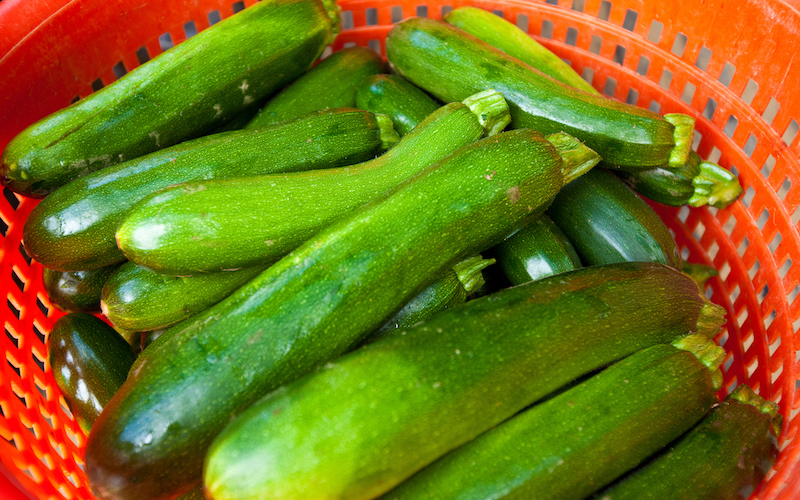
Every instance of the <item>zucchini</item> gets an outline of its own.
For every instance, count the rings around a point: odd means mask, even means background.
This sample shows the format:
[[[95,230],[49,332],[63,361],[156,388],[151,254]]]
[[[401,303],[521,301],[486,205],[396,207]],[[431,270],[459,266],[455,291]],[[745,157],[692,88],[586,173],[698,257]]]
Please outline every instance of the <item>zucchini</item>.
[[[652,208],[612,173],[599,169],[594,169],[586,175],[564,187],[547,210],[547,214],[572,243],[585,266],[630,261],[648,261],[664,263],[681,270],[682,262],[677,246],[667,228]]]
[[[695,428],[650,461],[595,496],[599,500],[718,500],[749,499],[777,459],[778,451],[777,439],[780,434],[782,421],[777,404],[764,400],[745,385],[740,385]]]
[[[232,292],[263,271],[264,267],[246,268],[235,271],[185,277],[166,276],[149,271],[127,261],[112,274],[102,289],[102,312],[115,327],[139,332],[160,329],[178,322],[204,310],[228,296]]]
[[[117,270],[118,264],[87,271],[74,271],[70,272],[58,271],[43,267],[42,280],[44,289],[51,303],[60,310],[66,312],[85,312],[96,313],[101,311],[101,293],[106,280]]]
[[[384,62],[378,54],[366,47],[354,46],[334,53],[322,61],[269,100],[265,106],[246,124],[245,128],[257,128],[294,118],[309,113],[330,108],[356,108],[355,88],[364,78],[381,72],[384,68]]]
[[[160,273],[183,275],[268,264],[297,247],[325,226],[460,148],[480,138],[484,131],[478,116],[487,112],[491,118],[508,118],[508,110],[502,97],[495,91],[481,96],[471,108],[461,103],[454,103],[441,108],[415,130],[380,157],[349,167],[218,182],[195,182],[173,186],[146,197],[127,213],[117,228],[116,239],[119,248],[131,261]],[[159,238],[153,238],[153,230],[158,230]]]
[[[567,500],[584,498],[611,482],[690,429],[718,402],[715,391],[722,387],[722,373],[719,368],[725,357],[725,351],[701,334],[677,339],[674,345],[658,344],[637,352],[578,385],[537,406],[525,411],[441,458],[384,496],[384,500],[404,500],[430,498],[458,498],[462,500],[477,500],[501,498]],[[673,498],[666,486],[655,498]]]
[[[536,131],[522,130],[497,135],[472,143],[333,223],[221,302],[187,322],[131,373],[101,416],[87,442],[85,456],[86,470],[92,490],[99,497],[169,499],[194,487],[200,481],[204,454],[212,439],[231,418],[268,392],[339,356],[362,337],[384,324],[390,317],[441,273],[466,257],[488,247],[536,215],[538,208],[562,186],[565,179],[581,174],[563,165],[557,150]]]
[[[501,270],[512,285],[517,285],[575,269],[580,268],[582,264],[573,246],[564,234],[546,215],[542,215],[511,236],[493,250],[493,254]]]
[[[394,75],[381,74],[369,77],[363,80],[356,91],[356,107],[389,116],[394,124],[395,128],[401,136],[409,132],[439,107],[438,103],[423,91],[400,76]]]
[[[665,266],[649,263],[628,263],[582,269],[512,288],[451,308],[408,330],[379,340],[325,365],[322,369],[271,393],[229,424],[216,440],[207,455],[204,476],[206,492],[214,499],[372,498],[387,491],[441,455],[470,440],[577,377],[645,347],[694,331],[712,337],[722,323],[722,309],[707,302],[690,279]]]
[[[97,317],[87,313],[69,313],[56,321],[47,338],[46,344],[50,369],[74,417],[83,431],[88,434],[99,414],[125,380],[129,369],[135,359],[135,355],[130,345],[113,328]]]
[[[459,101],[470,94],[490,88],[500,91],[510,104],[513,128],[533,128],[545,134],[564,132],[581,140],[603,158],[604,164],[622,168],[650,168],[676,163],[689,152],[693,135],[682,126],[676,127],[666,119],[653,112],[574,89],[551,78],[454,26],[428,18],[410,18],[394,25],[387,37],[386,48],[389,61],[398,73],[443,102]],[[685,164],[685,159],[673,167]]]
[[[387,146],[385,138],[394,131],[388,120],[360,110],[333,110],[312,114],[256,131],[231,132],[200,138],[105,169],[76,180],[53,193],[34,208],[24,224],[23,239],[27,253],[47,267],[65,271],[93,269],[126,260],[114,240],[114,233],[123,213],[145,196],[161,188],[187,180],[221,178],[339,166],[367,160]]]
[[[204,30],[94,93],[30,126],[13,139],[4,150],[0,167],[1,182],[14,191],[29,196],[43,196],[74,179],[108,166],[123,162],[207,133],[261,99],[276,92],[306,71],[338,33],[339,16],[335,0],[265,0]]]

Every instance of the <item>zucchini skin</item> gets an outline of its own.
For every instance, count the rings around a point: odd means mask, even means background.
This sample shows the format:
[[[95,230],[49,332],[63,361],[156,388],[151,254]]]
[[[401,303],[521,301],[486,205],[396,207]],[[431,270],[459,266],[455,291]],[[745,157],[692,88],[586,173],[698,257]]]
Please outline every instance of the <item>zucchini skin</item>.
[[[63,312],[80,312],[97,313],[101,311],[101,296],[103,287],[108,278],[118,269],[119,265],[112,265],[94,270],[66,272],[44,268],[42,276],[43,286],[51,303]]]
[[[101,411],[125,380],[129,369],[135,358],[135,354],[126,340],[107,324],[95,316],[87,313],[69,313],[56,321],[47,339],[48,358],[50,367],[56,382],[69,406],[72,413],[82,430],[88,434]]]
[[[437,110],[413,133],[406,135],[393,147],[377,158],[348,167],[217,182],[197,182],[170,187],[143,198],[121,220],[116,233],[117,245],[128,259],[150,269],[166,274],[186,275],[269,263],[294,249],[324,227],[458,149],[479,139],[484,131],[474,113],[463,103],[452,103]],[[154,227],[160,228],[158,239],[151,236]]]
[[[394,124],[396,129],[401,136],[409,132],[429,115],[438,109],[440,105],[423,91],[398,75],[381,74],[369,77],[363,80],[356,91],[356,107],[389,116]]]
[[[555,148],[535,131],[513,131],[472,143],[332,224],[222,301],[185,324],[134,370],[104,411],[88,439],[85,456],[86,468],[92,490],[99,498],[171,498],[194,487],[201,479],[203,455],[213,438],[231,418],[271,390],[299,377],[348,350],[357,340],[377,328],[430,283],[433,278],[466,257],[492,245],[536,214],[536,208],[559,189],[563,183],[562,160]],[[495,170],[491,182],[484,176]]]
[[[667,341],[694,330],[704,301],[692,280],[665,266],[651,263],[628,263],[586,268],[504,290],[448,310],[407,331],[388,336],[325,365],[322,369],[271,393],[229,424],[208,452],[204,478],[207,492],[216,500],[236,498],[347,498],[352,500],[377,497],[450,450],[470,440],[577,377],[645,347]]]
[[[513,128],[533,128],[544,134],[565,132],[579,139],[603,158],[604,162],[622,168],[650,168],[668,164],[674,145],[674,126],[656,113],[577,90],[553,79],[482,41],[451,25],[427,18],[410,18],[396,24],[388,34],[386,44],[387,58],[399,74],[444,102],[458,101],[475,92],[491,88],[501,92],[510,105]]]
[[[33,258],[47,267],[67,271],[94,269],[126,260],[115,241],[114,235],[121,217],[134,203],[153,192],[170,185],[191,180],[252,176],[266,173],[341,166],[369,159],[382,150],[381,126],[377,117],[366,111],[338,109],[311,114],[261,129],[220,134],[200,138],[104,169],[73,181],[54,192],[33,209],[23,228],[23,238],[26,250]]]
[[[564,233],[546,215],[543,214],[492,250],[499,266],[512,285],[517,285],[582,267],[580,259],[571,243]]]
[[[717,403],[716,390],[709,368],[693,353],[665,344],[658,344],[635,353],[567,391],[512,418],[431,464],[382,498],[394,500],[433,498],[458,498],[462,500],[481,500],[490,498],[567,500],[583,498],[608,484],[687,431]],[[668,488],[659,498],[671,498]]]
[[[677,246],[664,223],[653,210],[615,175],[602,169],[595,169],[564,187],[547,210],[547,214],[572,243],[585,266],[630,261],[647,261],[663,263],[681,270],[682,262]]]
[[[309,70],[268,101],[264,107],[246,124],[244,128],[256,128],[297,117],[312,112],[330,108],[356,108],[355,88],[364,78],[381,72],[384,68],[384,62],[377,53],[366,47],[354,46],[334,53]]]
[[[178,322],[202,311],[221,300],[265,269],[261,267],[247,268],[234,271],[184,277],[165,276],[139,267],[133,263],[127,262],[117,269],[109,278],[102,290],[102,313],[118,328],[138,332],[160,329]]]
[[[307,70],[334,36],[334,25],[338,26],[338,13],[330,12],[320,0],[267,0],[228,18],[167,51],[95,93],[29,127],[12,140],[3,152],[0,176],[4,185],[21,194],[41,197],[72,180],[104,167],[123,162],[208,132],[250,105],[279,90]]]
[[[780,423],[777,430],[772,427],[781,419],[776,418],[777,406],[773,404],[772,414],[764,411],[753,404],[736,399],[742,388],[746,388],[755,398],[762,399],[746,386],[740,386],[687,434],[658,454],[640,468],[633,471],[593,497],[599,500],[665,500],[684,500],[749,499],[775,462],[778,454],[777,435],[780,431]]]

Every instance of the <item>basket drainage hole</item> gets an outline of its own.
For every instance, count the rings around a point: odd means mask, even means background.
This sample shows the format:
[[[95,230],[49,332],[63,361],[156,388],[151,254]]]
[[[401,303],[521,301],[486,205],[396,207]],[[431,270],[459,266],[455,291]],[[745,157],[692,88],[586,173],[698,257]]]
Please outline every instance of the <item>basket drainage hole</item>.
[[[392,23],[396,23],[402,20],[403,13],[402,11],[402,7],[400,6],[395,6],[391,8],[391,21]]]
[[[366,25],[370,26],[378,24],[378,13],[376,8],[367,8],[365,12],[366,20]],[[443,10],[443,16],[445,13]]]
[[[637,105],[639,97],[639,93],[636,89],[630,88],[625,102],[628,104],[633,105]]]
[[[221,21],[221,15],[219,10],[215,10],[208,12],[207,17],[206,15],[209,25],[209,26],[213,25]]]
[[[165,51],[171,48],[174,44],[171,36],[169,32],[161,34],[158,38],[159,45],[162,51]]]
[[[791,268],[793,264],[792,260],[789,258],[779,270],[779,275],[781,279],[784,279],[788,273]]]
[[[752,102],[757,92],[759,87],[757,83],[751,79],[749,79],[748,83],[745,88],[742,94],[741,98],[743,102],[749,106]]]
[[[780,108],[779,102],[773,97],[764,111],[762,115],[762,119],[764,120],[767,125],[771,125],[778,112]]]
[[[518,14],[516,22],[516,26],[524,32],[526,33],[528,32],[529,24],[529,18],[527,15],[523,14]]]
[[[245,9],[244,1],[238,1],[232,4],[232,6],[234,14],[239,12]]]
[[[703,111],[703,115],[707,120],[712,120],[715,112],[717,108],[718,104],[713,98],[709,98]]]
[[[3,193],[5,198],[8,202],[12,209],[16,211],[20,203],[19,198],[18,200],[17,196],[7,187],[3,189]]]
[[[613,96],[615,92],[617,84],[617,80],[609,76],[606,81],[604,88],[604,93],[609,96]]]
[[[755,195],[755,189],[751,186],[749,186],[745,192],[745,194],[742,198],[742,203],[746,206],[750,206]]]
[[[416,11],[416,15],[419,17],[428,17],[428,7],[423,5],[424,6],[417,6]]]
[[[94,92],[101,90],[104,86],[104,84],[101,78],[97,79],[91,83],[91,87]]]
[[[585,4],[584,0],[573,0],[571,10],[579,12],[583,12]]]
[[[626,48],[620,45],[617,45],[614,54],[613,58],[613,62],[621,65],[624,64],[624,61],[626,53]]]
[[[493,9],[495,10],[492,10],[492,14],[493,14],[501,18],[504,18],[504,14],[502,10],[497,9]]]
[[[577,42],[578,35],[578,31],[577,29],[573,27],[568,27],[565,42],[568,45],[575,46]]]
[[[552,39],[553,31],[554,26],[552,21],[548,20],[543,20],[541,29],[540,36],[547,39]]]
[[[655,113],[659,113],[661,108],[661,104],[655,100],[652,100],[649,106],[649,109]]]
[[[594,54],[599,54],[601,50],[602,46],[602,37],[595,35],[593,35],[590,44],[589,51]],[[551,25],[552,28],[552,22]]]
[[[344,11],[340,13],[341,21],[341,29],[352,29],[354,26],[353,15],[352,11]]]
[[[782,137],[783,142],[787,144],[787,145],[791,145],[798,133],[798,130],[800,127],[795,119],[792,119],[783,136]]]
[[[625,18],[623,24],[623,28],[629,31],[634,31],[638,17],[638,13],[634,10],[628,9],[626,13]]]
[[[696,63],[695,61],[695,66],[704,71],[706,71],[709,63],[712,56],[712,51],[706,47],[702,46],[697,58]]]
[[[558,0],[546,0],[546,3],[552,5],[558,5]]]
[[[719,82],[728,87],[731,83],[736,70],[735,66],[727,61],[721,73],[719,78]]]
[[[127,70],[123,62],[121,61],[120,61],[112,67],[112,70],[116,78],[118,79],[127,74]]]
[[[661,21],[653,20],[650,27],[647,37],[649,41],[657,44],[660,41],[661,35],[663,31],[664,25]]]
[[[11,341],[18,350],[19,348],[19,338],[14,335],[9,331],[8,327],[6,327],[5,330],[6,335]]]
[[[21,311],[8,299],[7,300],[7,306],[17,319],[18,320],[20,319],[20,315]]]
[[[690,82],[686,82],[683,93],[682,92],[681,100],[685,103],[691,105],[696,90],[696,86]]]
[[[679,32],[676,37],[671,50],[672,53],[679,57],[682,57],[686,47],[688,41],[688,37],[684,34]]]
[[[721,156],[721,150],[719,150],[716,146],[712,146],[712,150],[707,159],[707,161],[714,163],[719,163],[719,160]]]
[[[638,63],[636,71],[639,75],[646,76],[648,71],[650,62],[649,58],[645,56],[641,56]]]
[[[33,352],[31,357],[34,362],[43,373],[45,369],[45,365],[44,360],[40,359],[39,358],[36,354],[37,353]]]
[[[595,73],[593,69],[588,67],[585,67],[582,74],[582,78],[588,83],[591,85],[593,80],[594,76]]]
[[[605,21],[609,21],[612,4],[607,0],[602,0],[600,6],[598,14],[598,18]]]
[[[49,308],[42,302],[41,298],[37,297],[36,304],[37,302],[37,306],[42,313],[45,317],[49,314]]]
[[[776,252],[778,248],[782,241],[782,236],[780,232],[779,231],[775,233],[775,234],[768,246],[771,252],[774,253]]]
[[[25,285],[25,281],[23,281],[16,271],[17,270],[12,270],[12,279],[18,288],[21,292],[24,292]]]
[[[70,104],[74,104],[78,102],[80,100],[80,96],[78,95],[76,95],[70,102]]]
[[[660,79],[659,84],[660,87],[668,91],[674,74],[670,70],[665,68]]]
[[[19,366],[16,364],[7,356],[7,363],[17,375],[20,378],[22,378],[21,370]]]

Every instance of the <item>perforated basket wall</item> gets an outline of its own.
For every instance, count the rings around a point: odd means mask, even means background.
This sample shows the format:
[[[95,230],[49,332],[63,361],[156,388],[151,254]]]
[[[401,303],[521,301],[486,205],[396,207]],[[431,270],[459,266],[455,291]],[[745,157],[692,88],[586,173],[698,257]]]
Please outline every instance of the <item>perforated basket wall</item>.
[[[609,96],[663,113],[680,111],[698,118],[694,146],[700,155],[738,173],[746,194],[726,210],[654,207],[673,230],[685,260],[713,264],[721,273],[708,287],[707,295],[727,310],[729,320],[718,341],[727,351],[724,393],[745,382],[780,404],[785,424],[778,463],[754,497],[764,499],[794,499],[800,497],[798,410],[800,295],[800,238],[796,229],[800,216],[800,175],[798,131],[800,73],[794,59],[800,48],[800,15],[796,5],[776,0],[706,1],[592,0],[505,1],[341,0],[344,29],[332,49],[354,44],[367,45],[384,55],[384,39],[392,23],[416,15],[440,18],[448,9],[469,4],[491,10],[521,27],[567,61],[595,87]],[[218,0],[7,0],[0,2],[0,149],[27,124],[109,83],[174,44],[255,2]],[[27,258],[20,242],[23,221],[36,202],[5,191],[0,201],[0,283],[5,300],[0,316],[5,332],[0,337],[0,459],[30,495],[43,499],[90,499],[81,457],[85,440],[56,386],[46,360],[45,339],[58,314],[42,291],[41,266]]]

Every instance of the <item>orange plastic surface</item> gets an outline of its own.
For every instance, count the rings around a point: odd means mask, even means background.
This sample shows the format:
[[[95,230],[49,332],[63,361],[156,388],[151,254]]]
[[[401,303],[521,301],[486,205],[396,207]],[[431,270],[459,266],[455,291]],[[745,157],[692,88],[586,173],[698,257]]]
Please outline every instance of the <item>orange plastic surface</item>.
[[[686,260],[714,265],[721,273],[708,284],[707,295],[727,310],[728,322],[718,341],[727,351],[724,394],[741,382],[753,386],[761,395],[778,402],[785,419],[778,462],[753,499],[800,499],[799,391],[800,305],[800,258],[800,176],[798,128],[800,102],[800,14],[797,0],[706,1],[596,0],[501,1],[341,0],[344,29],[334,45],[334,50],[353,44],[369,46],[384,55],[384,39],[392,23],[415,14],[438,18],[449,9],[468,4],[490,10],[517,24],[568,62],[597,89],[617,99],[665,113],[682,112],[697,117],[695,148],[700,155],[738,173],[745,192],[743,198],[725,210],[654,207],[672,230]],[[0,84],[0,148],[27,124],[112,81],[147,58],[190,34],[256,1],[233,2],[218,0],[73,0],[53,10],[58,0],[42,0],[41,24],[8,50],[0,34]],[[6,190],[0,201],[0,282],[7,302],[0,309],[5,334],[0,336],[0,458],[29,493],[41,499],[90,499],[81,459],[85,438],[70,415],[47,366],[44,341],[58,315],[42,292],[41,266],[29,260],[20,246],[22,223],[36,201],[20,198]],[[7,16],[15,0],[0,3],[0,27]]]

